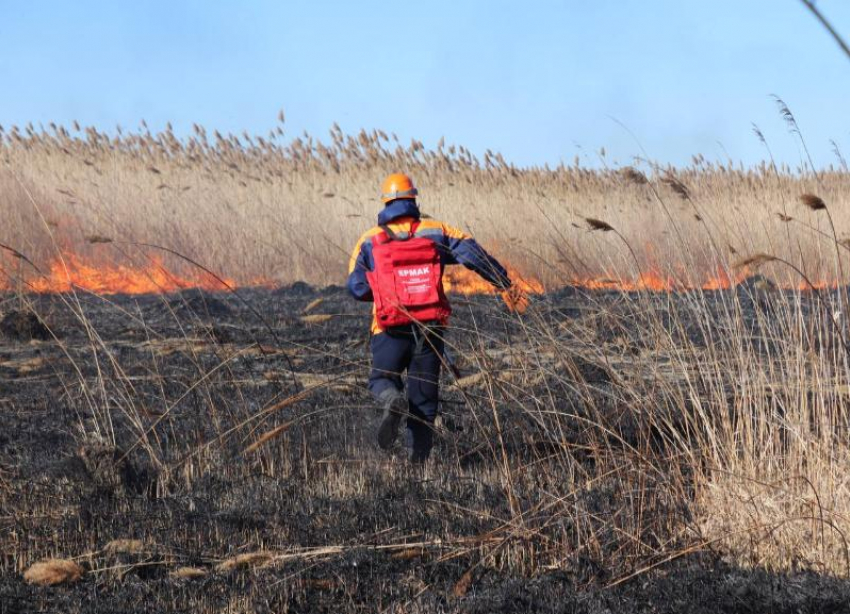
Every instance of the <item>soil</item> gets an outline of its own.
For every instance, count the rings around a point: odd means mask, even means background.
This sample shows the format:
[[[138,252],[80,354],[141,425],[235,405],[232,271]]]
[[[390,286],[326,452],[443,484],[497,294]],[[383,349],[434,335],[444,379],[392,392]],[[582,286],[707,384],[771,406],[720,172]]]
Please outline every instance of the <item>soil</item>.
[[[544,492],[562,488],[572,472],[592,472],[596,459],[579,448],[568,458],[558,451],[583,439],[581,422],[561,442],[553,440],[505,395],[494,407],[476,373],[502,369],[526,396],[547,394],[556,405],[579,412],[588,401],[609,414],[624,442],[638,434],[628,409],[604,403],[606,388],[616,384],[640,343],[641,323],[615,319],[621,295],[565,290],[535,299],[535,323],[568,347],[579,328],[617,360],[603,361],[580,350],[558,369],[586,385],[580,393],[515,367],[526,356],[527,325],[505,315],[496,297],[456,297],[451,346],[462,380],[444,373],[442,416],[434,457],[424,469],[408,465],[402,448],[384,454],[374,446],[374,423],[379,411],[366,392],[369,306],[350,301],[341,288],[317,289],[303,284],[278,290],[245,289],[239,295],[190,291],[168,296],[30,296],[26,310],[10,295],[0,302],[0,614],[19,612],[471,612],[850,612],[850,583],[809,572],[784,575],[736,567],[711,550],[663,560],[627,558],[613,532],[599,525],[600,549],[588,554],[570,539],[578,530],[569,518],[537,517]],[[47,587],[26,584],[22,572],[34,562],[51,558],[75,559],[87,572],[78,583]],[[613,518],[623,506],[616,484],[599,483],[579,504],[599,518]],[[651,513],[682,516],[685,503],[670,500],[659,483]],[[513,497],[505,487],[499,463],[526,468]],[[710,343],[702,328],[686,323],[675,331],[697,343]],[[760,326],[759,296],[752,300],[752,327]],[[508,521],[521,508],[526,534]],[[653,303],[665,315],[670,301]]]

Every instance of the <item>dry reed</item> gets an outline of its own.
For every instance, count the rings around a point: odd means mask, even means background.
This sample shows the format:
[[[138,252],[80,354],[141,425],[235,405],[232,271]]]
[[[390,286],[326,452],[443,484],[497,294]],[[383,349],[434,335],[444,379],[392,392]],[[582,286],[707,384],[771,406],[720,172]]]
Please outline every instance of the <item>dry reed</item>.
[[[46,586],[53,586],[61,584],[72,583],[81,579],[84,575],[84,571],[82,567],[76,563],[70,560],[60,559],[50,559],[44,561],[38,562],[29,567],[24,574],[24,578],[28,583]]]

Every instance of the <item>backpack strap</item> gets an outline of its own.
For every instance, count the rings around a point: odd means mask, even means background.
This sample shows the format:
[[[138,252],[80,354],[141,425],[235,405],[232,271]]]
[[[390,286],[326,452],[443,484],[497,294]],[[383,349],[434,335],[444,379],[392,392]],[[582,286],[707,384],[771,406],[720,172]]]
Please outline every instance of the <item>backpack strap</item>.
[[[380,227],[383,231],[383,233],[387,238],[388,241],[399,240],[398,235],[387,225],[380,225]]]
[[[411,225],[406,237],[402,237],[390,228],[389,225],[380,225],[384,236],[380,242],[384,243],[395,240],[398,241],[406,241],[414,237],[416,231],[420,224],[420,220],[415,220]]]

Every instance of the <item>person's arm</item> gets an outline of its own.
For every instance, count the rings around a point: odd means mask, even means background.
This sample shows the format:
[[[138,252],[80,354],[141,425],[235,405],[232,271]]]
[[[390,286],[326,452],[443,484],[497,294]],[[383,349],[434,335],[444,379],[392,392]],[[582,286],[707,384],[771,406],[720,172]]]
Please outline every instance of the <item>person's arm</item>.
[[[367,247],[370,243],[366,240],[368,236],[364,235],[357,243],[352,253],[349,264],[349,274],[347,282],[347,288],[350,294],[358,301],[371,302],[374,300],[373,295],[366,276],[366,272],[372,270],[372,265],[371,254]]]
[[[447,264],[458,263],[473,271],[497,288],[506,289],[510,287],[512,283],[505,268],[468,234],[459,229],[444,225],[443,232],[451,258]]]

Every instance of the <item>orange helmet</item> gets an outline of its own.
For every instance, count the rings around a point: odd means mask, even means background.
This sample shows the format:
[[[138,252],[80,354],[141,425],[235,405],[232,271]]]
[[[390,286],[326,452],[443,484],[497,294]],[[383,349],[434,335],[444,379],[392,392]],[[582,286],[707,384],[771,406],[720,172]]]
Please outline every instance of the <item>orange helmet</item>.
[[[401,173],[393,173],[385,178],[381,187],[381,197],[383,202],[386,203],[399,198],[415,198],[418,192],[411,178],[405,174]]]

